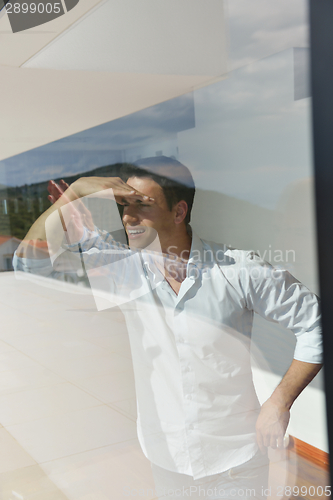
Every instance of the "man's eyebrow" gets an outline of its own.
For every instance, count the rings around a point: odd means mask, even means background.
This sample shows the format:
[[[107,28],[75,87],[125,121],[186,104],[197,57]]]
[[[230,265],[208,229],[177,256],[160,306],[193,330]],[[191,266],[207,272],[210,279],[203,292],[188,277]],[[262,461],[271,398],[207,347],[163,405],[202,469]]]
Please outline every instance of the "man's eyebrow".
[[[137,199],[133,202],[134,201],[130,202],[127,198],[122,198],[122,202],[125,203],[123,202],[130,204],[140,204],[144,203],[144,201],[139,199]]]

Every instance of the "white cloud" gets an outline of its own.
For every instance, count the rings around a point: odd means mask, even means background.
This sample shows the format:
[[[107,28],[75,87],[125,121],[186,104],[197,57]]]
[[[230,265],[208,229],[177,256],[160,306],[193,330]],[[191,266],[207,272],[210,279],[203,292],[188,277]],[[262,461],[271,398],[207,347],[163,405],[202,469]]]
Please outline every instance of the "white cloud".
[[[227,15],[229,36],[230,58],[230,69],[235,68],[291,47],[308,47],[308,17],[306,0],[280,0],[275,2],[267,0],[229,0],[227,7]]]

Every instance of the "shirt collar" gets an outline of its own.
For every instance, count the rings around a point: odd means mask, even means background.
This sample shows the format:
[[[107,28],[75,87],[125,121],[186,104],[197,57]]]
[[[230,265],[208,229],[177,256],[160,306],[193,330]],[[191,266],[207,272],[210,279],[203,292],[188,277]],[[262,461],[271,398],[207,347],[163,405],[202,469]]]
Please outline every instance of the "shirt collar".
[[[189,225],[189,234],[191,235],[192,239],[190,254],[187,266],[187,275],[189,275],[189,273],[190,269],[194,266],[200,268],[202,267],[204,260],[204,252],[203,243],[202,241]]]
[[[141,251],[143,265],[145,272],[152,277],[155,283],[165,280],[162,274],[160,269],[163,269],[164,265],[164,260],[161,252],[156,251],[154,244]],[[191,269],[194,267],[202,268],[204,263],[204,247],[202,241],[192,228],[188,226],[189,235],[191,236],[191,246],[189,259],[187,265],[187,270],[186,272],[187,276],[191,276]]]
[[[201,276],[212,270],[215,264],[215,259],[213,251],[209,244],[201,240],[195,232],[190,228],[192,238],[192,242],[189,260],[187,266],[187,276],[197,278],[195,277]]]
[[[146,276],[152,279],[155,285],[164,280],[161,270],[164,266],[164,260],[162,255],[159,241],[158,236],[156,236],[155,240],[146,248],[140,251],[142,259],[142,263]]]
[[[189,260],[188,262],[192,264],[196,264],[202,262],[203,262],[204,258],[203,247],[203,243],[202,241],[196,233],[191,229],[191,234],[192,240],[190,254]]]

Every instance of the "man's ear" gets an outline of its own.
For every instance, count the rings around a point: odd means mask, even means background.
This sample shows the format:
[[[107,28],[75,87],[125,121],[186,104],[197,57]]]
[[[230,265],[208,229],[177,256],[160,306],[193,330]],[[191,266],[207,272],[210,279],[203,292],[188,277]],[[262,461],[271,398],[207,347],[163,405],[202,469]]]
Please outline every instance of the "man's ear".
[[[175,219],[174,219],[176,224],[179,224],[183,222],[187,214],[188,210],[188,206],[186,202],[187,201],[182,200],[180,201],[179,201],[175,207]]]

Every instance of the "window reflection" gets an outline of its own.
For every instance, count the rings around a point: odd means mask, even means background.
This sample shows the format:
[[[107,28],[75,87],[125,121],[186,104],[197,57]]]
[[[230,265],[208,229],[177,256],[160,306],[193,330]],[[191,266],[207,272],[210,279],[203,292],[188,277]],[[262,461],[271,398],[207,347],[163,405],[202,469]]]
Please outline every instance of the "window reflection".
[[[202,238],[234,248],[253,250],[279,270],[286,269],[313,292],[318,293],[316,262],[308,64],[306,3],[298,1],[293,4],[268,5],[264,1],[248,2],[237,0],[229,4],[230,56],[230,73],[224,78],[179,97],[1,161],[1,167],[5,177],[0,193],[1,203],[0,221],[4,244],[12,246],[3,253],[3,270],[10,270],[12,255],[34,221],[51,205],[47,188],[50,178],[59,184],[62,179],[70,185],[82,177],[118,177],[123,167],[149,157],[166,157],[184,163],[192,173],[197,188],[190,227]],[[129,299],[141,299],[140,305],[148,317],[153,314],[140,295],[134,297],[123,281],[124,290],[108,299],[101,292],[96,302],[104,312],[97,313],[92,293],[103,288],[99,271],[91,276],[88,261],[81,247],[74,259],[64,256],[56,285],[44,279],[19,281],[22,292],[29,295],[30,286],[36,298],[30,306],[34,320],[29,324],[24,310],[22,320],[33,343],[13,341],[10,334],[3,338],[15,347],[23,347],[23,352],[44,365],[48,377],[56,376],[75,384],[97,401],[86,402],[88,407],[96,408],[98,401],[108,406],[94,417],[102,426],[111,414],[126,416],[126,424],[119,422],[121,440],[135,439],[134,421],[136,417],[135,391],[130,349],[124,319],[128,315],[133,320],[135,307]],[[324,395],[320,373],[294,404],[288,431],[290,438],[289,448],[270,452],[271,468],[269,496],[278,497],[278,493],[298,495],[302,486],[307,488],[304,497],[313,496],[302,474],[309,463],[300,458],[297,449],[305,443],[313,454],[318,452],[322,459],[311,465],[314,477],[315,498],[319,498],[318,485],[325,489],[329,481],[324,471],[327,449]],[[260,404],[268,398],[292,362],[296,339],[285,328],[256,316],[252,335],[251,358],[253,377]],[[86,198],[83,204],[93,215],[93,223],[99,229],[117,235],[116,240],[127,252],[129,243],[121,224],[124,207],[113,202],[111,211],[94,199]],[[215,319],[193,312],[191,331],[195,333],[209,327],[215,336]],[[27,445],[28,451],[40,461],[51,461],[67,454],[60,444],[56,454]],[[148,430],[155,429],[155,438],[164,426],[160,408],[166,403],[162,399],[150,407],[150,415],[160,414]],[[114,444],[114,435],[109,431],[106,439],[83,444],[84,452]],[[114,463],[112,449],[107,455],[100,451],[88,459],[100,465]],[[155,443],[157,452],[163,450],[170,460],[179,452],[173,443],[170,450],[159,436],[160,441]],[[234,331],[227,329],[224,334],[231,337],[230,349],[242,353],[244,339],[237,345]],[[141,451],[136,442],[122,448],[127,456]],[[161,353],[158,345],[149,345],[150,358],[156,361]],[[156,456],[155,485],[164,483]],[[141,349],[142,331],[137,326],[136,351]],[[85,472],[89,467],[79,458],[76,466]],[[65,315],[60,327],[57,323],[57,314]],[[207,442],[206,461],[212,460]],[[20,428],[12,434],[20,441]],[[168,378],[176,368],[170,363]],[[212,428],[216,423],[212,417],[208,423]],[[16,299],[10,299],[6,305],[14,305]],[[145,468],[140,477],[148,478]],[[82,453],[79,445],[73,453]],[[32,435],[39,434],[36,425]],[[117,308],[126,305],[123,313]],[[48,289],[43,298],[43,287]],[[171,408],[165,407],[165,416]],[[9,419],[9,425],[17,422]]]

